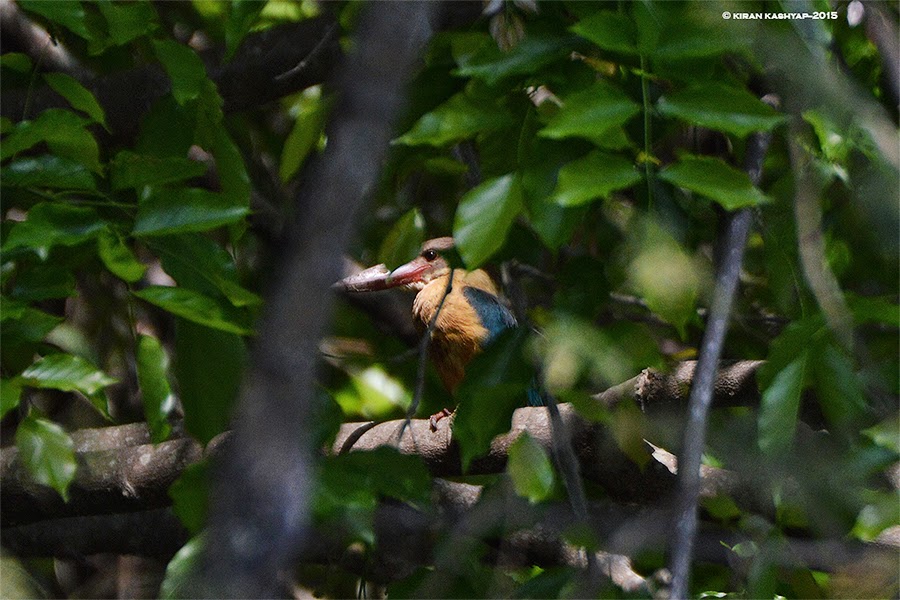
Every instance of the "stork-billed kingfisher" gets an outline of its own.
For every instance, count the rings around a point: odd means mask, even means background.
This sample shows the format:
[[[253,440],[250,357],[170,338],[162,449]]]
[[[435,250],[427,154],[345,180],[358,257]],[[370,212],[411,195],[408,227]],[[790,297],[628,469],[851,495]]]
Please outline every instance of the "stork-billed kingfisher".
[[[451,394],[455,393],[464,376],[466,365],[504,331],[517,326],[515,317],[499,298],[497,286],[484,270],[468,271],[450,266],[444,254],[455,246],[453,237],[440,237],[425,242],[416,258],[392,271],[381,264],[339,281],[339,286],[348,292],[365,292],[401,287],[418,291],[413,303],[413,315],[420,331],[424,333],[437,313],[430,340],[429,353],[443,384]],[[432,425],[443,416],[450,415],[449,410],[432,417]],[[540,398],[533,399],[529,392],[529,404],[540,404]]]

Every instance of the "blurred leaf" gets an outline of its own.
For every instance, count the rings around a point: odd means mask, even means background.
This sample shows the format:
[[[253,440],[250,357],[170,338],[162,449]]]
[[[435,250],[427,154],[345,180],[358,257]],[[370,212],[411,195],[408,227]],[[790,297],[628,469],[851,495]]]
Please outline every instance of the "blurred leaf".
[[[761,405],[758,421],[759,427],[759,446],[762,451],[770,455],[781,454],[789,448],[794,436],[801,397],[805,382],[808,356],[807,352],[803,352],[792,362],[777,374],[772,381],[762,392]]]
[[[225,31],[226,51],[225,60],[230,61],[238,47],[257,19],[260,13],[267,3],[256,0],[232,0],[229,13],[228,19],[225,25]]]
[[[723,494],[722,494],[701,499],[701,507],[705,510],[715,519],[725,522],[740,518],[742,514],[742,512],[736,503],[730,496]]]
[[[493,86],[505,77],[516,75],[528,75],[540,68],[566,56],[576,44],[576,39],[571,36],[546,32],[531,31],[511,50],[504,52],[494,44],[483,44],[474,53],[459,57],[459,67],[453,74],[465,77],[471,77],[484,80],[487,84]]]
[[[491,102],[479,102],[462,92],[455,95],[432,111],[424,115],[415,123],[410,131],[395,140],[398,144],[441,146],[472,137],[478,133],[500,129],[512,125],[512,118],[508,112]]]
[[[200,96],[206,76],[204,65],[198,55],[190,48],[171,40],[165,39],[161,40],[153,40],[154,51],[170,78],[172,85],[172,94],[176,101],[181,105]]]
[[[638,28],[639,49],[643,52],[652,54],[657,61],[707,57],[717,57],[730,52],[739,53],[747,51],[757,21],[729,20],[729,27],[723,27],[721,13],[716,4],[696,3],[682,4],[648,3],[634,6],[633,12]]]
[[[900,526],[900,510],[898,506],[896,492],[876,492],[873,496],[874,501],[863,507],[856,519],[851,535],[865,542],[873,542],[886,528]],[[895,428],[893,435],[896,441],[897,433]]]
[[[185,413],[185,426],[189,433],[205,444],[229,426],[233,405],[239,391],[241,378],[246,364],[246,350],[243,340],[237,335],[199,325],[179,318],[176,322],[175,372],[179,387],[179,394]]]
[[[71,111],[62,109],[47,109],[32,121],[24,121],[16,125],[14,129],[4,140],[0,153],[0,159],[5,160],[43,141],[49,146],[52,152],[60,157],[82,164],[97,173],[101,171],[99,160],[99,148],[94,136],[84,127],[90,122]]]
[[[208,511],[209,491],[209,464],[206,459],[199,462],[187,465],[178,477],[169,488],[168,493],[173,502],[172,510],[192,536],[201,532],[205,525]]]
[[[64,266],[50,264],[40,268],[28,269],[16,277],[15,283],[11,292],[11,296],[20,300],[37,301],[55,298],[63,298],[75,296],[75,279],[71,270]]]
[[[580,137],[601,143],[611,135],[611,131],[623,125],[640,111],[640,106],[621,90],[608,82],[599,81],[587,89],[568,96],[559,112],[551,118],[546,127],[538,135],[554,139],[570,137]]]
[[[411,394],[398,380],[392,377],[379,365],[374,365],[360,371],[351,371],[349,386],[334,395],[334,399],[346,415],[361,416],[368,419],[379,419],[407,408],[411,402]]]
[[[603,49],[628,55],[637,55],[637,38],[635,26],[627,15],[611,10],[602,10],[584,19],[571,27],[572,31]]]
[[[131,292],[136,296],[173,314],[198,324],[225,332],[242,335],[252,335],[253,331],[250,325],[248,316],[244,313],[236,311],[199,292],[181,287],[149,286],[142,290]]]
[[[420,457],[401,454],[393,448],[381,447],[370,451],[356,451],[326,458],[320,470],[312,508],[314,520],[319,523],[327,523],[333,528],[337,526],[351,538],[346,541],[359,540],[370,544],[375,543],[373,525],[374,510],[380,498],[388,497],[423,507],[429,503],[431,488],[431,478]]]
[[[490,443],[496,436],[509,431],[512,415],[515,409],[525,405],[528,388],[531,384],[534,373],[532,368],[523,358],[524,329],[505,331],[481,354],[468,365],[465,377],[456,394],[459,403],[453,420],[452,435],[459,445],[463,471],[467,471],[473,459],[486,453],[490,447]]]
[[[2,249],[6,251],[19,247],[34,248],[49,248],[56,245],[71,246],[96,238],[106,227],[105,223],[100,219],[94,209],[59,203],[44,202],[35,205],[30,209],[26,220],[14,224]]]
[[[97,101],[93,94],[74,78],[63,73],[48,73],[43,76],[48,85],[66,99],[72,107],[85,113],[108,130],[103,109]]]
[[[685,155],[680,156],[679,161],[663,169],[659,174],[660,178],[675,185],[703,195],[715,201],[727,210],[731,210],[768,203],[770,199],[751,183],[750,179],[745,173],[730,166],[720,159],[706,156]]]
[[[417,256],[424,241],[425,227],[424,220],[418,208],[414,208],[407,212],[397,221],[383,241],[378,254],[378,262],[384,263],[390,270],[411,260]]]
[[[126,282],[133,283],[140,280],[146,271],[146,266],[140,263],[122,239],[109,229],[100,233],[98,240],[98,253],[102,261],[109,271]]]
[[[636,238],[636,253],[629,266],[628,272],[629,280],[635,291],[644,298],[649,309],[677,328],[683,339],[686,335],[686,325],[694,317],[701,281],[697,263],[671,235],[654,222],[646,221],[642,236]]]
[[[834,345],[830,344],[818,352],[819,360],[813,361],[813,369],[815,376],[817,396],[828,422],[838,431],[845,433],[865,415],[867,411],[863,387],[853,367],[852,360]]]
[[[158,19],[156,11],[151,3],[145,0],[133,1],[124,3],[105,0],[97,3],[100,12],[106,21],[110,40],[115,45],[123,45],[137,38],[148,34],[156,30],[158,26]]]
[[[184,160],[196,137],[197,122],[196,107],[192,105],[185,107],[181,106],[171,95],[165,95],[153,104],[140,121],[140,132],[135,150],[137,154],[161,157],[174,157],[180,160]]]
[[[139,204],[132,236],[154,236],[188,232],[205,231],[223,225],[237,221],[249,213],[249,207],[235,202],[233,198],[220,194],[197,188],[181,188],[172,190],[159,189]]]
[[[469,269],[478,267],[503,246],[510,227],[522,209],[523,201],[521,181],[515,174],[509,174],[504,176],[488,180],[469,191],[460,200],[454,223],[454,236],[457,248]]]
[[[120,190],[130,188],[141,188],[148,185],[153,186],[177,182],[202,176],[206,173],[207,168],[202,162],[176,157],[162,157],[135,153],[128,150],[122,150],[110,163],[110,178],[113,190]]]
[[[249,212],[251,188],[249,178],[243,158],[239,150],[222,124],[213,125],[208,144],[209,148],[215,158],[222,195],[232,204]]]
[[[90,41],[95,37],[89,29],[86,22],[86,13],[80,2],[70,2],[66,1],[48,2],[44,0],[21,0],[16,3],[25,10],[39,15],[54,23],[58,24],[68,29],[83,39]]]
[[[156,338],[146,335],[139,335],[136,356],[138,381],[142,397],[144,412],[151,434],[153,443],[159,443],[167,439],[171,431],[171,427],[168,421],[169,415],[175,407],[175,398],[170,387],[168,379],[168,367],[169,361],[165,351],[160,343]]]
[[[0,419],[12,410],[18,408],[20,400],[23,384],[21,378],[17,377],[9,379],[0,379]]]
[[[169,560],[159,592],[159,598],[166,600],[173,600],[189,597],[187,593],[187,587],[191,577],[199,565],[202,555],[205,542],[205,533],[200,533],[190,540]]]
[[[897,434],[900,429],[900,415],[887,419],[876,425],[862,431],[861,433],[870,439],[877,446],[888,449],[900,455],[900,438]]]
[[[769,387],[777,374],[793,362],[805,351],[811,348],[819,349],[824,335],[827,331],[822,314],[815,314],[814,316],[792,322],[771,342],[766,362],[759,369],[757,379],[760,389]]]
[[[28,73],[33,69],[33,64],[30,58],[27,54],[16,52],[5,52],[0,57],[0,66],[22,73]]]
[[[92,191],[96,190],[96,184],[93,177],[87,168],[81,163],[54,155],[44,155],[39,157],[19,159],[9,163],[0,170],[0,179],[4,186],[23,188],[33,187],[72,190],[85,190]]]
[[[63,321],[63,318],[27,306],[18,314],[14,316],[5,313],[11,302],[4,299],[2,310],[4,311],[2,336],[6,342],[19,341],[37,342],[43,340],[47,334]]]
[[[316,146],[322,134],[325,122],[325,112],[321,100],[317,98],[304,104],[296,118],[294,125],[284,144],[279,169],[279,175],[282,182],[286,183],[297,173],[309,154]]]
[[[549,497],[553,490],[555,481],[555,475],[552,463],[546,452],[527,432],[523,432],[513,443],[510,447],[507,468],[517,494],[533,503],[541,502]]]
[[[553,251],[570,240],[573,230],[583,221],[584,208],[566,208],[550,200],[558,179],[558,173],[562,166],[580,156],[579,144],[560,142],[534,137],[525,161],[519,168],[521,176],[524,199],[529,223],[544,244]]]
[[[74,445],[68,434],[57,424],[42,418],[29,415],[19,423],[15,437],[20,459],[37,483],[50,487],[57,491],[68,502],[68,489],[75,476],[77,465],[74,452]]]
[[[900,308],[895,301],[889,298],[877,297],[866,297],[848,294],[847,299],[848,306],[853,314],[854,320],[858,323],[882,323],[894,327],[900,327]]]
[[[687,122],[742,137],[758,131],[769,131],[785,121],[785,117],[744,89],[737,88],[719,83],[701,83],[661,97],[657,105],[659,112],[664,116],[680,119]]]
[[[560,170],[557,185],[553,195],[553,201],[563,206],[580,206],[598,198],[608,198],[613,191],[629,187],[641,180],[642,176],[635,168],[632,162],[620,156],[598,151],[594,151],[582,158],[568,164]]]

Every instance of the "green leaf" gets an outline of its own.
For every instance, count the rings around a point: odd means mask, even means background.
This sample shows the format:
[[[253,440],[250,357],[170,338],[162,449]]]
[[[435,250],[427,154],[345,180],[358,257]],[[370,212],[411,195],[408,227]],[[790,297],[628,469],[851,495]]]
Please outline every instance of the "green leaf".
[[[96,4],[106,21],[109,37],[113,45],[120,46],[152,32],[158,28],[158,16],[152,4],[144,0],[119,3],[105,0]]]
[[[190,540],[169,560],[159,593],[160,598],[164,600],[173,600],[190,597],[187,591],[191,576],[199,565],[204,551],[205,539],[205,533],[200,533]]]
[[[539,69],[568,55],[576,44],[577,40],[571,36],[535,31],[530,31],[514,48],[504,52],[494,43],[484,44],[474,53],[461,57],[459,68],[453,73],[456,75],[484,80],[487,84],[493,86],[504,78],[515,75],[530,75]]]
[[[835,430],[847,433],[868,412],[862,383],[854,370],[851,359],[835,346],[830,344],[818,353],[820,359],[813,362],[813,370],[815,374],[816,393],[825,416]]]
[[[243,341],[238,335],[205,327],[179,318],[176,322],[175,372],[179,387],[179,394],[185,413],[185,426],[189,433],[204,444],[228,428],[234,403],[238,394],[242,374],[246,364],[246,349]]]
[[[659,173],[660,178],[672,184],[692,191],[714,200],[727,210],[735,210],[746,207],[760,205],[771,200],[752,184],[747,174],[728,165],[720,159],[706,156],[682,155],[677,163],[669,166]]]
[[[44,155],[39,157],[18,159],[8,164],[0,170],[0,179],[5,187],[28,188],[32,187],[71,190],[81,190],[96,191],[96,185],[95,180],[87,168],[81,163],[58,156],[52,155]]]
[[[172,85],[172,95],[179,104],[183,105],[187,102],[198,98],[203,90],[203,86],[207,76],[203,63],[197,54],[190,48],[171,40],[153,40],[153,46],[156,54],[170,78]]]
[[[21,378],[17,377],[9,379],[0,379],[0,418],[2,418],[8,413],[19,406],[23,384]]]
[[[37,301],[50,299],[71,297],[75,295],[75,279],[71,269],[65,266],[51,264],[47,264],[39,268],[25,270],[22,274],[17,276],[11,295],[20,300]]]
[[[425,229],[424,220],[418,208],[414,208],[404,214],[394,225],[382,243],[378,255],[378,262],[385,264],[390,270],[411,260],[417,255],[424,241]]]
[[[665,116],[680,119],[687,122],[742,137],[758,131],[769,131],[784,122],[785,118],[774,109],[744,89],[737,88],[718,83],[702,83],[662,97],[658,100],[657,107],[660,113]]]
[[[395,140],[396,143],[408,145],[429,145],[438,147],[472,137],[478,133],[500,129],[514,124],[511,115],[494,102],[478,102],[464,92],[460,92],[432,111],[424,115],[415,123],[410,131]]]
[[[77,391],[90,398],[95,404],[94,399],[103,388],[116,383],[116,379],[110,377],[83,358],[73,355],[60,353],[45,356],[26,369],[21,376],[24,384],[32,387],[54,389],[69,392]],[[98,406],[102,413],[107,416],[105,407]]]
[[[775,376],[771,383],[762,393],[760,413],[758,418],[759,434],[759,447],[764,452],[771,455],[783,453],[789,448],[795,432],[801,397],[805,382],[808,356],[807,351],[803,353]]]
[[[649,221],[644,224],[643,235],[635,236],[636,251],[628,269],[629,281],[636,292],[643,297],[651,311],[675,326],[682,338],[686,337],[686,326],[694,316],[701,282],[698,264],[672,236],[655,222]]]
[[[104,111],[92,93],[74,78],[63,73],[48,73],[43,76],[50,87],[66,99],[72,107],[85,113],[108,130]]]
[[[99,160],[99,148],[94,136],[84,127],[90,122],[71,111],[62,109],[49,109],[41,113],[34,121],[24,121],[16,125],[5,139],[0,152],[0,159],[5,160],[41,142],[45,142],[53,153],[63,158],[80,163],[97,173],[102,171]]]
[[[182,188],[174,190],[160,189],[139,203],[132,236],[155,236],[189,232],[204,231],[240,220],[250,211],[248,206],[235,203],[233,199],[221,194],[197,188]]]
[[[146,271],[146,266],[139,262],[120,236],[107,229],[98,236],[98,252],[102,261],[109,271],[123,280],[132,283],[141,279]]]
[[[527,432],[523,432],[510,446],[507,470],[512,480],[514,488],[519,496],[526,498],[532,503],[540,502],[548,498],[553,491],[555,478],[553,466],[547,453]]]
[[[625,124],[640,111],[640,106],[618,88],[606,82],[598,81],[587,89],[569,96],[558,113],[551,118],[546,127],[539,132],[540,136],[555,139],[570,137],[581,137],[600,143],[612,135],[610,131]]]
[[[570,28],[575,33],[591,41],[602,49],[629,55],[634,55],[638,53],[637,44],[637,33],[634,24],[627,15],[611,10],[602,10],[584,19]]]
[[[51,487],[59,493],[68,502],[68,489],[75,476],[77,465],[74,450],[74,445],[68,434],[57,424],[30,414],[18,426],[15,437],[20,459],[37,483]]]
[[[224,296],[235,306],[254,306],[262,303],[262,298],[240,286],[233,258],[223,248],[207,237],[192,235],[179,235],[148,239],[147,245],[159,256],[164,270],[181,286],[193,289],[211,297]]]
[[[33,67],[33,64],[29,56],[23,53],[13,52],[8,52],[0,55],[0,66],[25,74],[30,73]]]
[[[900,415],[896,415],[860,432],[871,440],[875,445],[889,450],[900,455],[900,438],[897,434],[900,429]]]
[[[131,292],[136,296],[171,313],[193,322],[210,328],[241,335],[252,335],[253,331],[249,324],[247,315],[232,308],[223,305],[215,300],[196,291],[180,287],[150,286],[142,290]]]
[[[572,162],[560,169],[557,186],[553,194],[553,201],[563,206],[580,206],[598,198],[608,198],[613,191],[629,187],[640,181],[641,175],[635,168],[632,162],[618,155],[614,155],[599,151],[595,151],[580,159]]]
[[[58,24],[68,29],[83,39],[90,41],[96,37],[89,29],[86,21],[87,15],[80,2],[59,1],[49,2],[42,0],[21,0],[17,4],[25,10],[39,15],[54,23]]]
[[[6,342],[17,341],[37,342],[43,340],[49,332],[62,322],[63,318],[27,306],[17,315],[10,315],[6,313],[11,302],[4,299],[3,306],[3,328],[2,335]]]
[[[193,178],[202,176],[207,170],[203,163],[185,158],[175,157],[161,157],[144,154],[137,154],[127,150],[122,150],[110,163],[110,178],[113,189],[118,190],[130,188],[141,188],[148,185],[155,186],[182,181]]]
[[[305,103],[298,114],[293,127],[284,144],[279,171],[281,181],[286,183],[295,175],[309,154],[315,147],[321,137],[325,122],[325,112],[322,102],[318,99]]]
[[[457,248],[466,264],[470,268],[476,268],[502,247],[510,227],[523,208],[523,193],[520,179],[514,174],[507,175],[485,181],[465,194],[460,200],[454,223],[454,236]]]
[[[208,512],[209,486],[210,481],[208,461],[204,460],[187,466],[169,488],[168,495],[173,501],[173,510],[189,532],[193,535],[199,534],[205,525]]]
[[[217,170],[222,194],[232,205],[240,207],[249,212],[251,188],[248,174],[240,151],[234,143],[226,129],[220,122],[210,128],[210,138],[207,144],[216,161]]]
[[[175,399],[168,381],[168,367],[169,361],[165,351],[160,343],[156,338],[146,335],[140,335],[136,355],[138,382],[140,387],[145,414],[153,442],[159,443],[167,439],[171,431],[171,427],[168,421],[169,416],[175,405]]]
[[[260,13],[267,3],[256,0],[232,0],[229,13],[228,19],[225,25],[226,61],[231,59],[243,39],[256,21]]]
[[[107,227],[99,217],[94,209],[58,203],[43,202],[35,205],[28,211],[27,220],[14,224],[3,247],[4,252],[19,247],[34,248],[49,248],[57,245],[72,246],[95,238]]]
[[[457,392],[458,405],[452,428],[452,435],[459,445],[463,471],[467,470],[473,459],[484,454],[489,450],[491,442],[496,436],[509,431],[513,410],[526,404],[527,390],[532,382],[534,371],[523,357],[524,330],[508,330],[497,338],[484,352],[468,364],[465,377]]]

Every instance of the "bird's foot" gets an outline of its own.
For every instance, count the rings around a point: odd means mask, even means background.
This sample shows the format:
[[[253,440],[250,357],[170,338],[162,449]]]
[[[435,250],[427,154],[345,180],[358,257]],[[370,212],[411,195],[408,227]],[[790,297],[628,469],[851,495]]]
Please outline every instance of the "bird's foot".
[[[445,408],[440,411],[432,415],[429,420],[430,426],[430,430],[434,433],[437,429],[437,425],[440,420],[453,414],[451,410]]]

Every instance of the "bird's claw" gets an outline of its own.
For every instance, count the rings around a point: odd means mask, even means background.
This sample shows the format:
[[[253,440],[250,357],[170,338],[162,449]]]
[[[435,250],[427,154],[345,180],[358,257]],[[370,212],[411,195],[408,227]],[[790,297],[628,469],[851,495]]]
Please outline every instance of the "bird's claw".
[[[440,420],[444,418],[452,415],[452,411],[446,408],[445,408],[440,411],[432,415],[429,420],[430,426],[430,430],[434,433],[437,429],[437,425]]]

